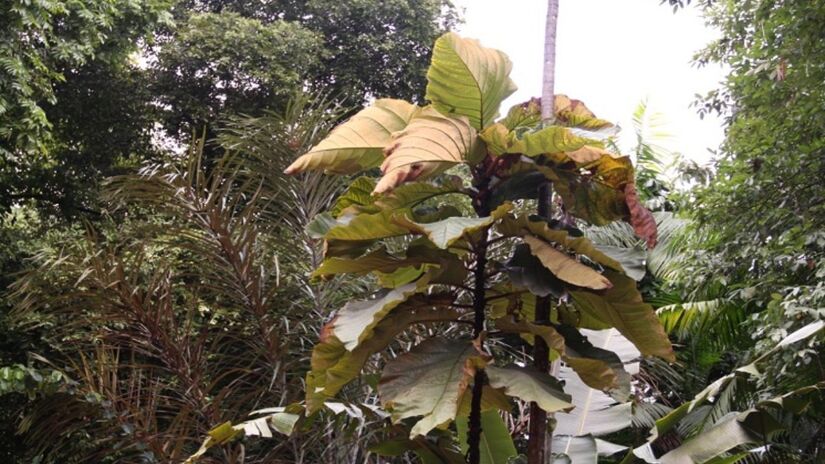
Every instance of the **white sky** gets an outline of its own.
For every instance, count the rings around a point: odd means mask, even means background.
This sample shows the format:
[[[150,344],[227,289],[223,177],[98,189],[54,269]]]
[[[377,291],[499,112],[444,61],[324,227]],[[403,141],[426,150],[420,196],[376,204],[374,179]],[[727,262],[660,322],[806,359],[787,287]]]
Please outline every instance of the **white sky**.
[[[632,136],[631,113],[642,99],[647,98],[650,110],[662,113],[667,124],[665,130],[673,136],[665,146],[703,164],[711,157],[708,148],[716,149],[724,137],[721,121],[711,114],[701,121],[691,104],[696,96],[717,87],[723,76],[723,69],[717,66],[698,69],[690,63],[695,52],[702,48],[717,35],[707,27],[696,8],[688,8],[675,13],[668,5],[660,5],[659,0],[561,0],[557,35],[556,92],[584,101],[598,117],[619,123],[628,137]],[[463,36],[480,39],[483,45],[507,52],[513,63],[512,77],[520,89],[503,104],[502,114],[512,105],[541,94],[546,0],[453,0],[457,7],[464,8],[464,23],[457,29]],[[626,137],[619,144],[626,148],[633,141]]]

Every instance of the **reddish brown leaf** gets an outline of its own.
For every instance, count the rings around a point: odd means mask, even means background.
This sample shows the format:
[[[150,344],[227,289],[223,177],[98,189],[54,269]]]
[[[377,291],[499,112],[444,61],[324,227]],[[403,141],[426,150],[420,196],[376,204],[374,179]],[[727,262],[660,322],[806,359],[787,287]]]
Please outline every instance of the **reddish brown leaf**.
[[[645,240],[649,249],[655,247],[658,235],[656,222],[651,212],[644,207],[640,200],[634,183],[630,182],[624,186],[625,201],[630,213],[630,222],[637,236]]]

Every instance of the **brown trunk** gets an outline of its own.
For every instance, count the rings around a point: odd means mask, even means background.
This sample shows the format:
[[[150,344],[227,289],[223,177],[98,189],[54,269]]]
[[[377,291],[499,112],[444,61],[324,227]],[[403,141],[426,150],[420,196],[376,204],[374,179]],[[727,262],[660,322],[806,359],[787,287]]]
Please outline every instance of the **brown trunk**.
[[[558,14],[559,0],[548,0],[544,56],[544,71],[541,102],[542,120],[546,122],[554,120],[554,87],[556,44],[556,29]],[[530,408],[529,440],[528,445],[528,464],[544,464],[548,462],[551,456],[551,434],[547,427],[547,413],[540,408],[536,403],[531,403]],[[533,356],[535,369],[546,373],[549,369],[549,346],[539,337],[535,337]],[[552,184],[546,183],[539,189],[538,200],[538,214],[545,218],[550,219],[552,215]],[[551,302],[550,298],[537,298],[535,317],[535,323],[549,325],[550,319]]]

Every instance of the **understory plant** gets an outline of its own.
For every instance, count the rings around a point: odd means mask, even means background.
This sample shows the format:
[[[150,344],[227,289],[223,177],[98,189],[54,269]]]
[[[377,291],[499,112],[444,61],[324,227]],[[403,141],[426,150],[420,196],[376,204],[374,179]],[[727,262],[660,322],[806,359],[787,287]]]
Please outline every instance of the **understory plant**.
[[[370,451],[391,456],[414,450],[424,462],[466,462],[502,462],[517,452],[497,410],[510,411],[515,401],[535,403],[549,413],[559,413],[559,444],[567,438],[566,455],[583,449],[595,459],[596,448],[586,413],[564,415],[578,405],[566,390],[577,384],[589,400],[598,393],[600,410],[629,409],[630,379],[627,363],[640,354],[674,360],[673,349],[651,306],[645,303],[617,253],[602,251],[584,237],[577,224],[605,225],[613,221],[627,221],[650,248],[656,244],[656,223],[638,199],[631,160],[605,149],[618,128],[592,114],[582,102],[556,95],[552,120],[542,120],[538,99],[514,106],[499,120],[499,106],[516,88],[509,76],[511,64],[505,54],[450,32],[437,40],[427,78],[426,107],[394,99],[379,99],[333,130],[328,137],[287,168],[288,175],[317,170],[336,175],[359,175],[333,205],[310,224],[309,232],[324,245],[324,260],[312,275],[320,281],[344,274],[368,277],[378,290],[363,300],[351,301],[335,312],[314,349],[307,378],[304,416],[309,420],[349,382],[372,380],[361,372],[370,357],[407,339],[413,347],[386,363],[375,386],[381,403],[395,425]],[[538,336],[549,346],[549,359],[564,361],[556,376],[524,366],[506,347],[513,337],[531,342]],[[553,184],[555,217],[549,219],[529,214],[539,186]],[[609,330],[636,354],[622,357],[595,330]],[[535,320],[536,297],[552,300],[550,320]],[[430,326],[442,336],[403,336],[411,326]],[[454,422],[458,444],[447,431]]]

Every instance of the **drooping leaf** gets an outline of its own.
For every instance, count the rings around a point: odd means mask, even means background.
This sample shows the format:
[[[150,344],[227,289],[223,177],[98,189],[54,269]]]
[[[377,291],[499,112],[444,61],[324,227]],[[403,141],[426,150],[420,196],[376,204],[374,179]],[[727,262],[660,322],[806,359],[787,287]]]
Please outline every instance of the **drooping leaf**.
[[[570,291],[576,307],[581,311],[616,328],[639,349],[643,355],[654,355],[672,362],[676,359],[671,344],[665,332],[652,307],[644,302],[636,286],[636,282],[626,276],[611,270],[606,270],[604,275],[612,282],[613,287],[604,291],[600,294],[582,291]]]
[[[551,271],[555,276],[564,281],[578,286],[598,290],[606,289],[612,287],[611,281],[595,270],[587,266],[582,264],[535,236],[527,235],[522,238],[529,246],[533,255],[537,257],[545,267]]]
[[[595,155],[586,156],[584,152],[579,152],[579,157],[584,157],[588,163],[598,160],[602,156],[610,156],[610,154],[603,150],[603,141],[614,135],[614,131],[601,131],[597,132],[559,126],[549,126],[532,131],[525,131],[521,133],[509,130],[504,124],[497,123],[483,129],[479,136],[487,145],[489,151],[496,155],[507,154],[520,154],[531,157],[547,154],[573,153],[588,146],[594,150]]]
[[[596,245],[597,249],[620,263],[622,268],[628,276],[637,281],[641,281],[646,274],[646,268],[647,254],[645,250],[637,247],[630,248],[605,245]]]
[[[500,103],[516,90],[516,86],[509,77],[512,66],[511,62],[503,52],[483,47],[477,40],[462,38],[454,33],[446,33],[435,42],[431,64],[427,74],[428,83],[425,97],[440,111],[445,114],[454,114],[466,116],[474,127],[479,130],[491,123],[498,115]]]
[[[426,235],[433,244],[442,249],[446,249],[466,234],[470,234],[485,227],[489,226],[499,219],[505,216],[512,208],[512,204],[506,203],[501,205],[495,210],[491,212],[490,216],[477,218],[459,217],[451,217],[443,220],[430,223],[418,223],[410,220],[405,216],[396,216],[394,220],[395,222],[413,232]]]
[[[541,105],[540,98],[533,98],[525,102],[517,104],[510,108],[506,116],[498,122],[511,131],[532,128],[537,126],[541,121]]]
[[[571,99],[567,96],[562,94],[556,94],[554,98],[554,111],[556,115],[557,122],[569,126],[579,127],[589,129],[600,129],[613,126],[610,122],[596,118],[595,114],[590,111],[581,100]]]
[[[618,403],[606,394],[600,391],[588,387],[571,368],[562,366],[558,376],[565,381],[565,391],[569,393],[572,398],[571,402],[576,408],[566,414],[556,415],[557,425],[555,432],[561,435],[577,436],[589,434],[599,436],[618,431],[630,426],[632,415],[632,404],[628,402],[624,403]]]
[[[625,185],[624,190],[625,199],[630,215],[630,223],[638,237],[642,238],[646,243],[649,249],[655,248],[658,239],[657,224],[651,212],[644,207],[639,197],[635,187],[635,183],[632,182]]]
[[[564,283],[560,280],[541,263],[541,261],[532,254],[529,247],[525,244],[518,244],[515,248],[513,254],[506,264],[505,268],[511,281],[515,286],[525,288],[534,295],[544,297],[552,294],[558,297],[564,295],[565,287]]]
[[[628,450],[626,446],[618,445],[596,438],[591,435],[575,436],[577,437],[561,435],[554,433],[551,448],[554,454],[562,454],[568,457],[570,464],[598,464],[598,457],[606,457],[611,456],[623,451]]]
[[[447,117],[430,107],[423,109],[414,117],[403,131],[397,133],[384,151],[385,159],[381,165],[382,177],[374,188],[374,193],[388,192],[404,183],[426,178],[443,171],[456,164],[463,162],[474,155],[474,151],[478,149],[476,132],[463,117]]]
[[[479,444],[480,460],[481,464],[509,464],[509,459],[518,454],[508,429],[497,410],[489,410],[481,413],[481,425],[482,431]],[[468,449],[467,441],[468,433],[468,419],[463,417],[456,420],[457,433],[462,454],[466,454]]]
[[[532,369],[512,365],[505,367],[488,366],[485,370],[492,388],[503,388],[505,393],[509,396],[516,397],[524,401],[535,402],[544,410],[548,412],[568,411],[573,408],[570,395],[566,394],[558,380],[548,374],[536,371]]]
[[[308,152],[300,157],[284,171],[288,174],[295,174],[308,170],[323,170],[341,174],[350,174],[381,165],[383,149],[391,142],[391,134],[406,128],[413,116],[420,110],[417,106],[401,100],[387,99],[379,99],[373,105],[359,112],[349,120],[338,126],[322,141]]]
[[[477,367],[483,367],[484,359],[470,342],[432,338],[424,341],[408,352],[386,364],[377,390],[383,406],[391,412],[393,421],[397,422],[405,418],[422,417],[413,427],[410,436],[424,435],[432,429],[449,423],[456,417],[461,397],[468,386]]]
[[[387,252],[386,247],[381,247],[363,256],[352,259],[348,258],[331,257],[326,259],[322,263],[312,274],[313,277],[326,277],[338,274],[348,273],[359,274],[363,275],[371,272],[392,273],[402,267],[421,266],[422,264],[429,263],[435,264],[437,262],[422,256],[397,257]]]
[[[427,278],[385,291],[383,295],[371,300],[361,301],[351,301],[337,312],[333,322],[333,332],[336,338],[342,342],[348,351],[352,351],[363,341],[371,336],[371,331],[390,311],[426,286],[428,282]]]
[[[571,326],[562,324],[558,326],[558,331],[564,338],[564,342],[566,347],[564,359],[565,363],[575,371],[585,384],[594,389],[607,392],[611,397],[620,402],[627,401],[630,395],[630,376],[625,367],[625,361],[616,351],[627,345],[633,350],[635,349],[630,342],[619,334],[615,329],[596,331],[582,329],[582,333]],[[639,357],[638,350],[633,358]]]
[[[344,385],[359,377],[361,370],[371,355],[384,349],[402,332],[411,324],[425,322],[450,321],[458,318],[458,312],[445,306],[444,303],[451,295],[437,295],[416,296],[426,300],[426,305],[419,305],[416,301],[406,308],[406,303],[389,314],[375,326],[371,337],[359,345],[352,351],[347,351],[343,343],[334,336],[331,323],[323,332],[321,341],[313,350],[311,361],[311,370],[307,375],[306,400],[308,413],[313,413],[323,407],[324,401],[336,395]]]
[[[569,232],[563,229],[553,229],[548,221],[537,216],[520,215],[516,217],[506,215],[496,226],[497,231],[503,235],[514,237],[523,237],[527,235],[533,235],[559,245],[572,252],[588,257],[591,261],[618,271],[623,271],[620,263],[601,251],[587,238],[571,236]]]

